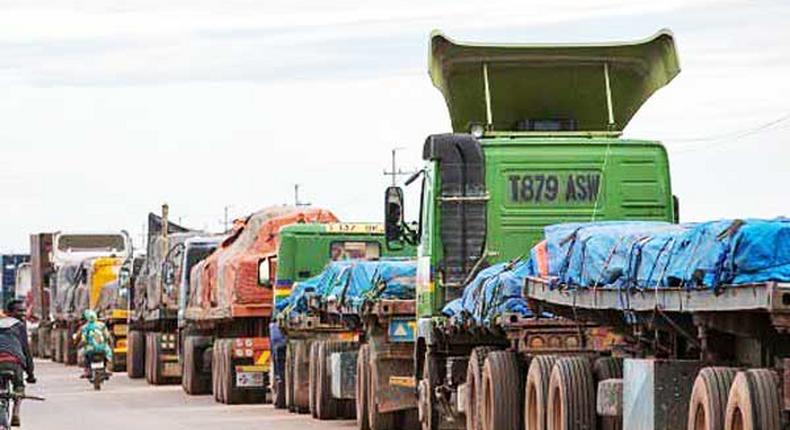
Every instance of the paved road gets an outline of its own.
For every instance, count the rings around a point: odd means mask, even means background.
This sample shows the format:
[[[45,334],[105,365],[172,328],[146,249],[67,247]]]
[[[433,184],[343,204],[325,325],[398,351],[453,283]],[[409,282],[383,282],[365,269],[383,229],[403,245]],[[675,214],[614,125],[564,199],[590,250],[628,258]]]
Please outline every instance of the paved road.
[[[339,429],[350,430],[357,428],[353,421],[320,422],[303,415],[296,415],[275,409],[270,405],[247,405],[227,406],[216,404],[210,396],[187,397],[178,386],[149,386],[144,381],[128,379],[125,374],[116,374],[98,393],[84,380],[78,378],[79,371],[74,367],[67,367],[47,361],[39,361],[37,365],[38,384],[28,386],[28,393],[47,397],[45,402],[28,401],[23,405],[22,418],[22,430],[201,430],[205,429],[236,430],[308,430],[312,429],[329,430]]]

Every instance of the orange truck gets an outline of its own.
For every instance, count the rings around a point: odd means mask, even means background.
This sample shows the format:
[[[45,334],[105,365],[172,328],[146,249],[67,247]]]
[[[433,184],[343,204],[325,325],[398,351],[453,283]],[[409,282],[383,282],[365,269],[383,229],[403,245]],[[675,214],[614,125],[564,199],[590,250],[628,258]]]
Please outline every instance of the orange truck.
[[[182,367],[182,386],[188,394],[213,394],[216,401],[228,404],[265,402],[269,391],[270,347],[268,330],[272,315],[273,291],[273,277],[275,273],[280,229],[285,226],[300,223],[331,223],[339,220],[328,210],[314,208],[274,207],[256,212],[244,220],[236,221],[230,234],[212,254],[193,267],[183,320],[179,324],[179,350]]]

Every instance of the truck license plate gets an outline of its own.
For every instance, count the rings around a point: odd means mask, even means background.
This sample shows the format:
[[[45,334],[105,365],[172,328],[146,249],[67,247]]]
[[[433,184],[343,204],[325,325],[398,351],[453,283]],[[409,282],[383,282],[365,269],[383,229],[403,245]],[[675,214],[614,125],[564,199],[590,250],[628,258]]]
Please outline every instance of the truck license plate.
[[[236,386],[241,388],[262,387],[264,386],[264,372],[236,372]]]

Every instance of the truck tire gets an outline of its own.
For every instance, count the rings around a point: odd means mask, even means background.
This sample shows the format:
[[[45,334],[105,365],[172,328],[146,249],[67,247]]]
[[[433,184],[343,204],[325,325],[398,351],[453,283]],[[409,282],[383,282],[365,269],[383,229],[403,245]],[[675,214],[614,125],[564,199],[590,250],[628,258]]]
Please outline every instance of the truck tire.
[[[368,387],[367,393],[368,395],[368,422],[371,430],[394,430],[396,422],[396,413],[383,413],[378,410],[378,405],[376,399],[376,394],[382,384],[380,380],[379,376],[375,370],[374,353],[368,349],[368,356],[366,364]]]
[[[595,430],[596,421],[595,406],[595,399],[596,393],[592,368],[588,359],[584,357],[565,357],[557,359],[550,377],[547,418],[548,429],[557,430]]]
[[[548,389],[551,373],[554,365],[557,359],[555,356],[542,355],[532,357],[529,365],[525,384],[524,415],[525,430],[547,430],[548,393]]]
[[[318,368],[318,347],[321,341],[315,341],[310,343],[309,352],[309,368],[308,372],[309,384],[309,407],[310,413],[313,418],[318,418],[318,414],[316,400],[318,388],[318,380],[317,376]]]
[[[735,368],[719,367],[706,367],[701,370],[695,380],[690,397],[687,430],[719,430],[724,429],[725,411],[730,388],[737,372]]]
[[[778,430],[782,427],[781,420],[779,386],[778,376],[772,371],[767,369],[753,369],[745,371],[738,372],[734,379],[729,393],[726,410],[724,430]]]
[[[514,352],[506,351],[497,351],[489,353],[484,362],[482,377],[482,390],[481,395],[483,399],[481,412],[482,430],[517,429],[523,428],[521,408],[523,404],[523,378],[518,356]]]
[[[64,329],[62,333],[63,345],[62,349],[63,353],[63,362],[68,366],[76,365],[77,359],[77,349],[72,339],[73,330],[69,329]]]
[[[39,325],[38,332],[38,343],[39,341],[38,351],[41,358],[47,359],[52,357],[51,336],[51,329],[47,326],[43,327]]]
[[[146,369],[146,381],[152,385],[158,385],[162,384],[161,365],[161,333],[155,332],[150,332],[146,334],[145,362],[147,366]]]
[[[186,335],[184,338],[182,363],[183,361],[182,384],[183,391],[190,395],[203,395],[211,393],[211,378],[206,375],[204,370],[203,355],[206,346],[210,345],[211,341],[211,337]]]
[[[489,353],[497,349],[490,347],[477,347],[472,350],[467,367],[466,380],[466,402],[465,406],[466,414],[466,430],[482,430],[482,421],[478,412],[482,410],[482,371],[485,359]]]
[[[595,381],[596,393],[597,396],[597,386],[599,382],[608,379],[618,379],[622,378],[622,359],[611,357],[600,357],[593,362],[593,373]],[[596,418],[598,423],[597,430],[622,430],[622,417],[608,417],[600,416]]]
[[[309,379],[310,359],[309,353],[310,344],[306,341],[296,341],[295,344],[293,362],[293,399],[295,412],[300,413],[309,413],[309,395],[310,383]]]
[[[328,361],[330,354],[330,346],[334,343],[331,341],[318,341],[315,348],[317,352],[316,358],[316,362],[311,362],[311,369],[315,369],[314,373],[315,381],[315,403],[316,417],[320,420],[328,420],[337,418],[337,403],[331,394],[331,376],[328,367]]]
[[[61,338],[60,330],[57,328],[53,328],[50,335],[52,348],[52,358],[51,356],[52,361],[58,363],[62,362],[61,345],[62,345]]]
[[[128,332],[127,343],[127,363],[126,368],[128,377],[132,379],[136,379],[144,377],[145,373],[145,340],[142,332],[138,330],[132,330]]]
[[[418,415],[422,430],[438,430],[441,417],[436,409],[435,388],[440,382],[441,368],[436,358],[430,353],[426,353],[423,366],[423,373],[422,378],[418,384]],[[370,403],[368,408],[373,409],[373,407]],[[371,393],[375,387],[371,385]]]
[[[369,359],[369,345],[365,344],[360,347],[357,360],[356,373],[355,395],[356,417],[357,426],[358,430],[370,430],[368,411],[368,395],[369,385],[367,368]]]

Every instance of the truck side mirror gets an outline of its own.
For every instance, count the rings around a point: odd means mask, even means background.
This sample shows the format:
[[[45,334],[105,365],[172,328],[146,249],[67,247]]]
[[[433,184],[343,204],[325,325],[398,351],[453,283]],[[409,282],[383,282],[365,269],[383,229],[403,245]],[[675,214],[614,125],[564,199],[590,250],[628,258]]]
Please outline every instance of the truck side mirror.
[[[388,248],[393,249],[397,249],[403,246],[404,205],[404,197],[402,189],[396,186],[389,186],[385,192],[385,236]]]
[[[173,285],[175,282],[175,269],[173,263],[170,261],[165,261],[162,265],[162,271],[164,283],[166,285]]]
[[[265,258],[259,260],[258,273],[258,285],[268,288],[272,286],[271,277],[270,264],[269,259]]]

